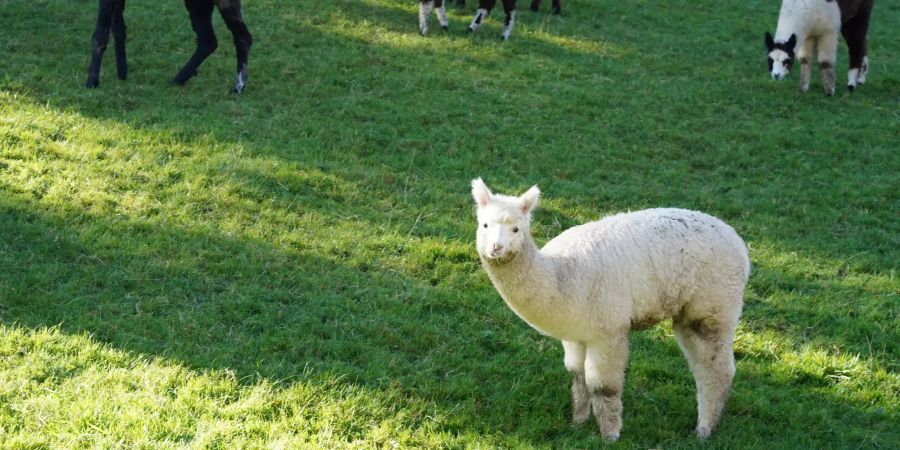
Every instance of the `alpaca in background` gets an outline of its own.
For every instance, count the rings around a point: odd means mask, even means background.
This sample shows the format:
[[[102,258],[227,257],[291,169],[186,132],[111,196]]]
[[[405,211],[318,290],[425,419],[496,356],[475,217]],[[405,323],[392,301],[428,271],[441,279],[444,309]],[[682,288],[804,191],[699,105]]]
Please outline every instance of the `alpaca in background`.
[[[767,32],[765,37],[770,75],[776,81],[786,78],[795,60],[800,60],[800,92],[808,92],[813,54],[817,51],[817,58],[826,95],[833,95],[835,90],[835,68],[839,30],[847,43],[849,55],[848,88],[851,92],[860,84],[865,83],[868,70],[867,45],[867,32],[874,0],[783,0],[774,37]]]
[[[215,51],[218,45],[212,22],[212,11],[217,7],[228,28],[231,32],[236,50],[237,72],[233,92],[242,93],[248,78],[248,56],[252,41],[252,37],[244,22],[243,17],[241,0],[185,0],[184,3],[190,17],[191,25],[197,37],[196,48],[192,56],[172,81],[181,86],[197,73],[197,69],[207,57]],[[126,28],[124,20],[125,0],[99,0],[98,15],[95,30],[92,37],[92,55],[86,87],[93,88],[98,87],[102,59],[108,43],[111,30],[115,40],[115,50],[118,78],[124,80],[127,76],[127,66],[125,42],[126,38]]]

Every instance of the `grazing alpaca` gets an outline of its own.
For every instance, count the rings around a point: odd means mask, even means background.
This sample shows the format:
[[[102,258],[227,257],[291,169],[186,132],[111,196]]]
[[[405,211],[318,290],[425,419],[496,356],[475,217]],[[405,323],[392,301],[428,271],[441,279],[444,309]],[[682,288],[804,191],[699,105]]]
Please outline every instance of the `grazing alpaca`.
[[[505,41],[509,38],[514,26],[516,9],[516,0],[502,0],[503,5],[506,16],[504,21],[504,25],[502,37]],[[468,29],[470,33],[475,31],[486,17],[490,15],[491,11],[496,4],[496,0],[479,0],[479,7]]]
[[[426,36],[428,32],[428,20],[431,14],[432,10],[436,10],[439,21],[443,30],[448,30],[449,23],[444,0],[420,0],[419,9],[419,15],[420,29],[422,36]]]
[[[811,72],[812,54],[816,51],[826,95],[833,95],[835,88],[835,67],[837,48],[837,36],[839,29],[847,43],[849,54],[848,89],[853,92],[857,85],[865,83],[868,68],[867,47],[867,30],[874,0],[783,0],[774,39],[767,31],[765,39],[768,55],[769,70],[774,81],[784,79],[788,74],[795,58],[800,60],[800,90],[804,92],[808,91]]]
[[[248,55],[252,42],[252,37],[243,20],[241,0],[184,0],[185,6],[189,13],[192,27],[197,36],[197,46],[195,52],[173,80],[175,84],[182,85],[197,73],[197,69],[201,64],[218,46],[212,22],[213,8],[217,6],[221,15],[232,34],[237,56],[237,71],[234,92],[241,93],[245,86],[248,76]],[[107,46],[111,30],[115,40],[115,52],[119,79],[124,80],[127,75],[127,65],[125,48],[126,30],[124,19],[125,0],[99,0],[98,16],[95,31],[92,37],[92,55],[86,87],[93,88],[98,86],[102,58]]]
[[[472,181],[472,192],[477,208],[477,248],[482,265],[507,305],[527,323],[542,333],[561,340],[565,353],[565,366],[572,374],[573,419],[577,424],[587,420],[592,409],[604,439],[617,440],[622,426],[622,394],[628,351],[629,330],[640,329],[671,317],[675,337],[687,359],[697,385],[698,418],[697,433],[701,438],[711,435],[719,421],[735,371],[733,344],[750,267],[746,245],[731,227],[714,217],[698,212],[679,209],[652,209],[616,215],[566,230],[539,250],[530,235],[530,219],[540,193],[536,185],[519,197],[493,194],[480,178]]]
[[[552,14],[557,15],[561,14],[561,0],[552,0]],[[535,12],[539,11],[541,0],[533,0],[530,6],[530,10]]]

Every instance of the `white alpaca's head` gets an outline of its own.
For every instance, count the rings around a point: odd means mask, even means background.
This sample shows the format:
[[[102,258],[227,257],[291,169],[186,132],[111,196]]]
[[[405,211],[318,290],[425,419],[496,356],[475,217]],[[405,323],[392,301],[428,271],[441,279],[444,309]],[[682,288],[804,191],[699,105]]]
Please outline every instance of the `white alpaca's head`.
[[[776,42],[768,31],[765,36],[765,41],[768,53],[768,61],[769,71],[774,81],[778,81],[787,77],[789,73],[795,57],[795,50],[797,38],[793,33],[787,42]]]
[[[472,181],[472,194],[477,207],[477,238],[476,243],[478,252],[482,259],[489,262],[504,263],[511,261],[518,255],[524,245],[530,245],[530,227],[531,213],[537,205],[539,199],[540,191],[535,185],[519,197],[510,196],[492,193],[480,177]]]

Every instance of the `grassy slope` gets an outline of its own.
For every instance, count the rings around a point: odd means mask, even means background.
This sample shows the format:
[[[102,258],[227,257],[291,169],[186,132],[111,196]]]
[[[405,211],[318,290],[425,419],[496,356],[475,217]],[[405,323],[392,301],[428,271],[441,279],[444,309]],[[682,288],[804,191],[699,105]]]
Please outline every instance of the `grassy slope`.
[[[666,324],[634,335],[625,393],[625,428],[618,448],[896,448],[900,443],[900,341],[897,275],[900,193],[900,6],[879,2],[870,34],[871,77],[858,93],[825,98],[818,91],[797,94],[795,77],[777,85],[766,78],[761,33],[775,26],[777,1],[718,2],[570,0],[562,18],[522,11],[512,41],[500,43],[497,16],[473,37],[462,34],[470,11],[451,13],[451,34],[418,37],[413,0],[299,0],[287,9],[270,0],[247,1],[245,14],[256,39],[246,95],[229,96],[234,49],[219,18],[220,49],[184,89],[166,85],[191,50],[193,36],[179,2],[129,2],[131,78],[117,82],[110,53],[97,91],[83,90],[95,2],[3,1],[0,57],[0,446],[13,448],[146,447],[236,448],[275,447],[581,448],[603,446],[593,424],[575,428],[568,425],[568,382],[559,345],[528,328],[505,308],[476,261],[468,180],[480,175],[501,192],[520,191],[537,182],[546,193],[534,227],[541,243],[569,226],[615,211],[665,205],[706,210],[730,222],[750,244],[754,269],[737,345],[738,375],[720,432],[704,444],[690,434],[695,418],[693,381]],[[839,81],[845,82],[846,50],[841,43]]]

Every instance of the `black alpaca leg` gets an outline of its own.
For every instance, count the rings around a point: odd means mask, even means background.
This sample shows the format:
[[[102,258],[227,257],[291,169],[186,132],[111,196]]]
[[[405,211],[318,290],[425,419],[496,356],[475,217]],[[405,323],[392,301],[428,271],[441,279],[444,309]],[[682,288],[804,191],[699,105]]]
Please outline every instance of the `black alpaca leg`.
[[[864,84],[868,68],[867,53],[867,36],[869,17],[871,9],[861,8],[856,15],[842,24],[841,31],[844,38],[847,44],[849,60],[848,83],[848,88],[851,92],[855,90],[859,84]]]
[[[483,22],[490,14],[491,11],[496,4],[496,0],[479,0],[479,7],[467,31],[470,33],[474,32]]]
[[[240,94],[243,90],[246,84],[248,77],[248,65],[249,51],[252,44],[252,37],[243,19],[241,1],[233,1],[231,2],[220,2],[219,10],[222,17],[233,36],[233,41],[236,49],[237,71],[233,92]]]
[[[102,61],[103,56],[108,44],[114,14],[115,10],[124,10],[124,0],[99,0],[97,21],[94,32],[92,36],[92,54],[87,81],[85,87],[92,88],[99,86],[99,78]]]
[[[460,8],[465,6],[465,0],[455,0],[455,4],[457,8]]]
[[[120,80],[125,80],[128,73],[126,51],[126,28],[124,20],[124,13],[125,1],[123,0],[120,3],[121,8],[117,8],[114,12],[112,20],[112,31],[115,41],[115,53],[117,65],[117,75]]]
[[[182,85],[197,73],[197,69],[208,56],[216,50],[217,46],[217,41],[212,23],[212,13],[214,6],[212,0],[185,0],[185,6],[189,13],[192,27],[197,36],[197,46],[195,52],[173,80],[174,84]]]
[[[505,13],[506,14],[505,18],[503,31],[502,36],[503,40],[508,40],[514,27],[515,22],[516,6],[516,0],[503,0],[503,4]]]
[[[552,0],[552,14],[557,15],[561,14],[561,0]],[[541,0],[533,0],[530,6],[530,10],[536,12],[540,9]]]

